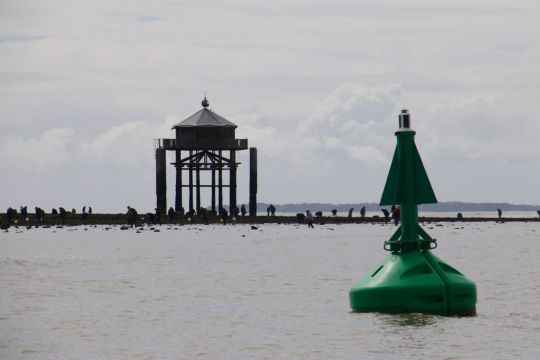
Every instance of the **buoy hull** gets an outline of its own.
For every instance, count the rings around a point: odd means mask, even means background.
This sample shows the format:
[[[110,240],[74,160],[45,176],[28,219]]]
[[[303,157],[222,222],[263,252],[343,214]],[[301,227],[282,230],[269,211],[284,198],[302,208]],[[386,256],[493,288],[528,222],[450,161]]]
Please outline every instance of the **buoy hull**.
[[[406,253],[394,253],[390,255],[371,272],[357,282],[351,289],[349,293],[350,304],[353,311],[360,312],[407,313],[416,312],[443,315],[458,315],[463,316],[476,314],[476,288],[475,284],[458,271],[433,255],[430,251],[415,251]]]

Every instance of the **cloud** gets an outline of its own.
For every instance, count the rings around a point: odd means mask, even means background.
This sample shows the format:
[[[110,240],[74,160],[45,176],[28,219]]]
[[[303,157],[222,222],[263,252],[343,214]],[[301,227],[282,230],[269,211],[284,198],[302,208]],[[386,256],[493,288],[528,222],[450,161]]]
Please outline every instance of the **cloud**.
[[[0,36],[0,44],[4,43],[15,42],[33,42],[41,40],[46,38],[47,37],[43,36],[23,35],[9,35],[5,36]]]
[[[38,72],[26,71],[13,71],[11,72],[0,72],[0,84],[9,85],[18,83],[33,82],[42,82],[55,81],[62,80],[63,77],[54,74]]]
[[[394,116],[403,92],[401,86],[396,83],[370,86],[360,83],[342,83],[332,93],[323,100],[320,106],[310,117],[300,124],[297,136],[315,139],[321,154],[330,150],[337,151],[353,161],[369,167],[386,166],[389,160],[388,155],[388,135],[392,130],[390,121]]]
[[[150,22],[161,21],[162,19],[161,17],[153,16],[140,16],[135,19],[139,22]]]
[[[113,161],[126,164],[139,163],[144,156],[144,150],[149,153],[151,149],[150,136],[157,131],[145,121],[135,121],[112,127],[92,140],[84,143],[81,147],[81,153],[90,155],[93,161],[102,162],[109,162]]]
[[[250,146],[256,146],[266,156],[273,158],[286,158],[287,153],[290,149],[289,143],[290,139],[288,132],[275,126],[268,125],[272,123],[262,110],[257,108],[251,108],[236,112],[233,116],[238,126],[236,136],[238,138],[247,138]]]
[[[152,139],[162,137],[167,134],[171,124],[176,120],[172,117],[167,117],[165,121],[161,123],[146,121],[139,121],[129,122],[110,128],[93,138],[87,138],[70,128],[60,128],[48,130],[36,138],[8,137],[4,138],[0,147],[0,162],[6,167],[12,167],[34,169],[41,171],[52,167],[57,168],[63,166],[87,166],[91,164],[114,164],[129,167],[143,164],[148,165],[153,157]]]
[[[497,47],[498,50],[516,52],[524,52],[528,50],[528,46],[521,44],[502,44]]]
[[[524,160],[529,159],[532,154],[540,150],[538,143],[535,139],[535,135],[540,131],[540,124],[524,120],[531,116],[527,109],[520,106],[520,100],[511,95],[498,92],[483,91],[438,102],[436,105],[432,106],[429,117],[437,120],[426,126],[422,125],[423,130],[428,132],[430,138],[427,142],[429,152],[436,155],[451,154],[458,158],[466,158],[472,160],[478,160],[490,158],[502,161]]]
[[[36,138],[24,139],[20,137],[8,137],[4,139],[3,144],[0,148],[0,161],[5,168],[13,167],[34,168],[42,170],[48,167],[55,167],[68,161],[72,158],[74,150],[76,146],[73,129],[68,128],[46,130],[40,137]]]
[[[215,110],[238,125],[237,135],[260,149],[261,195],[292,201],[317,196],[348,201],[352,191],[361,199],[374,199],[392,154],[398,111],[405,106],[411,111],[418,144],[427,167],[441,180],[455,174],[475,173],[483,185],[497,177],[502,200],[527,202],[535,192],[540,166],[538,162],[540,125],[536,111],[540,56],[539,40],[529,35],[539,32],[537,4],[533,0],[517,4],[496,0],[487,7],[461,0],[447,4],[418,0],[397,5],[389,1],[284,1],[248,4],[243,0],[220,3],[214,1],[148,2],[119,0],[114,2],[59,2],[35,3],[13,2],[4,6],[0,16],[4,35],[0,37],[0,157],[3,166],[18,170],[3,174],[2,183],[17,185],[22,174],[37,175],[48,189],[55,184],[57,173],[51,173],[47,184],[46,169],[63,172],[65,188],[89,177],[88,171],[98,171],[105,178],[98,181],[138,178],[126,186],[126,193],[139,192],[153,201],[153,160],[152,137],[171,137],[167,114],[179,114],[182,118],[196,111],[204,91],[208,91]],[[489,198],[492,193],[485,186],[465,183],[452,194],[451,199],[478,200]],[[117,194],[117,189],[103,192],[104,204]],[[529,180],[527,185],[509,186],[517,178]],[[340,183],[329,190],[324,186],[338,176]],[[485,167],[497,170],[488,176],[479,171]],[[79,196],[75,188],[68,196]]]
[[[311,119],[321,122],[328,122],[334,126],[341,124],[348,121],[353,121],[359,123],[365,123],[374,120],[382,120],[394,110],[396,104],[403,92],[400,85],[396,83],[385,85],[368,86],[364,84],[360,83],[355,84],[346,82],[338,86],[322,103],[318,111],[312,115]]]
[[[319,107],[310,115],[292,125],[283,124],[279,127],[271,126],[272,122],[260,109],[250,109],[234,115],[241,125],[238,130],[239,134],[248,137],[251,143],[256,144],[266,156],[278,158],[297,164],[329,163],[343,159],[368,167],[377,167],[386,166],[389,162],[388,134],[392,133],[390,120],[394,115],[399,100],[403,92],[400,85],[395,83],[370,86],[360,83],[344,83],[339,85],[327,96],[323,99]]]
[[[352,160],[369,167],[378,167],[382,165],[385,166],[389,164],[388,157],[379,150],[373,146],[369,146],[357,144],[344,143],[341,138],[331,137],[324,137],[322,142],[325,150],[337,150]]]

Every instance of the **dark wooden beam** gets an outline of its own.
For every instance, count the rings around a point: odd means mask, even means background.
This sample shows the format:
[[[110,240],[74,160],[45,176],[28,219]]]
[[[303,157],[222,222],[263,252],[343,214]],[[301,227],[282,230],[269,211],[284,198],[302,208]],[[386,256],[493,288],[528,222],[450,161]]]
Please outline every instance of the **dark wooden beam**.
[[[201,190],[200,175],[200,171],[199,167],[196,167],[196,206],[197,215],[200,211],[201,207],[201,195],[200,188]]]
[[[218,208],[220,212],[223,207],[223,183],[222,172],[222,168],[221,166],[223,157],[222,156],[222,152],[220,149],[219,153],[218,162]]]
[[[192,162],[193,160],[192,155],[192,151],[190,151],[190,157],[189,176],[189,207],[188,211],[191,211],[193,208],[193,169]]]
[[[156,207],[161,214],[165,214],[167,205],[166,196],[166,153],[164,149],[158,148],[155,155],[156,161],[156,190],[157,202]]]
[[[249,175],[249,216],[256,216],[257,210],[257,188],[258,184],[257,173],[257,148],[250,148],[250,159],[249,166],[250,164]]]
[[[236,194],[237,178],[236,180],[237,170],[236,165],[233,165],[230,169],[229,195],[230,201],[229,200],[230,210],[230,214],[232,215],[236,215],[235,212],[237,205],[237,198]],[[236,151],[231,149],[230,154],[230,159],[232,164],[236,164],[235,160],[236,158]]]
[[[215,177],[216,173],[215,169],[212,169],[211,178],[212,183],[211,186],[211,210],[213,214],[216,213],[216,179]]]
[[[176,168],[176,178],[175,209],[176,212],[180,212],[182,207],[182,173],[181,168],[177,167]],[[176,161],[178,161],[181,157],[181,151],[177,149],[176,154]]]

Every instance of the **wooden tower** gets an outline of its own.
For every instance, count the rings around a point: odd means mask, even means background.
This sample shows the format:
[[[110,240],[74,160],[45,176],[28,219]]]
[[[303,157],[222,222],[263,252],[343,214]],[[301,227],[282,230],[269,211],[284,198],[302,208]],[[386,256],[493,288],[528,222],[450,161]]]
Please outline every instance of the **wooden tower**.
[[[192,210],[198,213],[202,206],[201,201],[201,188],[211,188],[211,212],[216,214],[224,207],[223,196],[223,188],[229,188],[229,212],[232,216],[237,206],[237,168],[239,164],[236,160],[236,152],[248,149],[248,139],[235,139],[236,125],[217,114],[208,108],[209,103],[205,97],[202,103],[203,108],[172,128],[176,133],[176,139],[157,139],[155,143],[156,159],[156,183],[157,209],[164,215],[167,209],[166,192],[166,151],[175,151],[175,156],[176,180],[175,211],[180,212],[186,212]],[[256,148],[250,148],[249,216],[256,216],[257,170],[257,153]],[[211,184],[201,184],[200,171],[211,171]],[[184,206],[183,189],[188,188],[188,196],[187,207]],[[229,184],[225,185],[223,181],[224,172],[229,172]],[[182,173],[187,173],[187,184],[185,178]]]

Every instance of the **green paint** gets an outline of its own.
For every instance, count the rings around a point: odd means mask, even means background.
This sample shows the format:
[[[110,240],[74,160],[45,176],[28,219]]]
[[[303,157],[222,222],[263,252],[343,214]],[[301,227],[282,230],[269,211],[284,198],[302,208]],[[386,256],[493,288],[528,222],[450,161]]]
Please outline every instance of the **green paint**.
[[[349,293],[350,304],[353,311],[362,312],[407,313],[416,312],[443,315],[475,315],[476,293],[476,286],[458,271],[433,255],[430,251],[413,251],[404,253],[395,253],[390,255],[371,272],[358,281],[351,289]]]
[[[438,203],[417,148],[414,142],[415,131],[400,131],[396,132],[397,144],[393,159],[381,199],[380,205],[400,205],[401,223],[398,237],[393,236],[388,243],[391,250],[410,251],[430,248],[429,244],[433,240],[423,230],[419,229],[417,204]]]
[[[397,143],[390,169],[380,202],[381,206],[388,205],[401,204],[409,199],[416,204],[438,203],[414,141],[415,131],[402,131],[396,133]]]
[[[355,284],[349,293],[350,304],[353,311],[364,312],[384,312],[391,313],[418,312],[445,315],[474,315],[476,311],[476,285],[458,271],[433,255],[430,250],[436,248],[436,242],[418,224],[418,204],[433,203],[437,201],[414,141],[415,132],[408,130],[396,132],[397,144],[393,159],[381,199],[380,205],[400,205],[401,225],[385,244],[385,248],[393,253]]]

